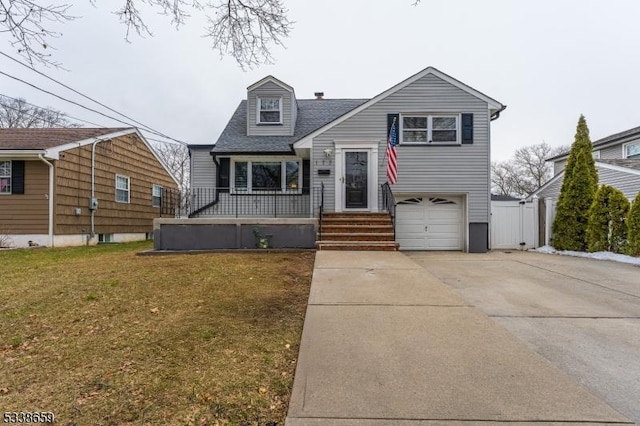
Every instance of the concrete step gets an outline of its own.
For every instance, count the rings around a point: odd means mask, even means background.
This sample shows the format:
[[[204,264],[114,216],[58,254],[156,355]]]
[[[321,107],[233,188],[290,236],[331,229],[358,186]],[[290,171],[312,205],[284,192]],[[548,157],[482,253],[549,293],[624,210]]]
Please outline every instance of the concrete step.
[[[323,240],[336,241],[387,241],[394,242],[394,236],[393,232],[363,232],[323,232],[322,237]]]
[[[338,250],[361,251],[397,251],[400,244],[393,242],[360,241],[330,241],[324,240],[316,242],[316,250]]]

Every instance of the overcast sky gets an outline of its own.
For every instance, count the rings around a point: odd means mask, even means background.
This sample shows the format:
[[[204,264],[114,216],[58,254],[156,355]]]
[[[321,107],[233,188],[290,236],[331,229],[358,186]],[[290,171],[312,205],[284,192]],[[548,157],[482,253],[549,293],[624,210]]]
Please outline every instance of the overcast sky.
[[[125,0],[98,0],[95,8],[86,0],[76,0],[70,13],[83,17],[58,27],[64,36],[53,42],[55,58],[69,71],[38,67],[43,72],[148,125],[174,137],[195,144],[214,143],[241,99],[245,98],[247,86],[270,74],[294,87],[297,98],[312,98],[315,91],[325,91],[325,98],[370,98],[430,65],[509,106],[492,125],[492,160],[506,160],[516,148],[544,141],[555,147],[572,143],[579,114],[585,114],[593,140],[640,125],[639,113],[640,93],[640,4],[637,0],[599,1],[591,0],[520,1],[512,0],[424,0],[414,7],[411,0],[326,0],[318,1],[284,0],[295,26],[284,48],[276,47],[272,50],[277,63],[245,72],[230,58],[222,58],[210,48],[210,41],[202,37],[205,20],[195,15],[177,32],[167,18],[147,9],[146,19],[155,37],[131,37],[132,43],[124,41],[125,28],[111,12]],[[24,98],[37,105],[54,107],[71,115],[106,126],[122,125],[78,108],[0,75],[0,94]],[[0,70],[22,78],[61,95],[88,105],[87,101],[0,57]],[[16,56],[6,38],[0,37],[0,51]]]

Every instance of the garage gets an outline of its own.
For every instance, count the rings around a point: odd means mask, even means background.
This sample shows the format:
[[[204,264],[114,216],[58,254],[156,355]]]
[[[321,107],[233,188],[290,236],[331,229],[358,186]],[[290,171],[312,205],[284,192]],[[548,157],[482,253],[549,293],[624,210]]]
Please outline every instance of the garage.
[[[463,229],[464,215],[463,204],[464,196],[425,195],[423,196],[399,197],[396,206],[396,238],[401,250],[463,250]]]

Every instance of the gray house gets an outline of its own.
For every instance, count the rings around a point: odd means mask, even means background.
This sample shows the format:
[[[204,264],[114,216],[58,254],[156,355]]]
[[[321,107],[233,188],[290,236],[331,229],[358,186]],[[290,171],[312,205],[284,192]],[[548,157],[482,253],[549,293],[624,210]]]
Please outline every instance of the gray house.
[[[391,238],[402,250],[459,250],[484,253],[487,249],[490,206],[490,124],[506,106],[430,66],[370,99],[325,99],[322,93],[316,93],[314,99],[297,99],[293,88],[270,75],[247,88],[247,99],[241,101],[215,145],[191,145],[192,210],[190,216],[199,218],[296,217],[318,218],[319,241],[371,239],[363,236],[365,227],[390,217],[393,228]],[[397,183],[390,186],[386,180],[386,150],[391,129],[396,132],[398,175]],[[381,227],[373,227],[371,232],[383,235],[388,233]],[[346,230],[350,223],[352,235],[347,235]]]
[[[615,187],[621,191],[631,200],[640,192],[640,126],[599,139],[593,143],[593,154],[599,177],[599,184],[604,184]],[[568,154],[563,154],[548,159],[554,165],[554,177],[531,195],[544,199],[557,200],[564,176],[564,169],[568,160]]]

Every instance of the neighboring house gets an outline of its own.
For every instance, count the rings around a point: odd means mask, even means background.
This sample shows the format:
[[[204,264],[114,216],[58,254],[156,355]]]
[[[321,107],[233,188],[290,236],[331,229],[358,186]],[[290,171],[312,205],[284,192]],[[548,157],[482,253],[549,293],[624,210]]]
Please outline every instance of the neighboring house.
[[[5,244],[18,247],[30,245],[59,246],[80,245],[98,242],[120,242],[147,238],[153,232],[153,218],[161,216],[166,189],[177,190],[177,182],[143,136],[134,128],[76,128],[14,129],[0,129],[0,238]]]
[[[599,184],[604,184],[615,187],[621,191],[631,200],[640,192],[640,126],[632,129],[609,136],[593,142],[593,154],[599,178]],[[566,153],[547,159],[553,163],[554,171],[554,177],[531,195],[539,198],[557,200],[564,176],[564,171],[569,155]]]
[[[640,191],[640,126],[623,132],[617,133],[593,142],[593,152],[600,185],[605,184],[619,189],[631,202]],[[538,225],[540,232],[539,244],[551,244],[551,229],[555,214],[556,207],[564,176],[564,169],[568,160],[569,154],[565,153],[547,159],[553,163],[554,171],[554,177],[528,197],[529,201],[537,197],[540,203]]]
[[[319,212],[372,213],[381,212],[389,194],[386,182],[386,150],[388,137],[394,121],[397,140],[398,181],[391,188],[395,209],[395,238],[401,249],[486,251],[488,247],[490,204],[490,123],[506,107],[497,101],[430,66],[371,99],[325,99],[319,91],[314,99],[297,99],[293,88],[270,75],[247,88],[247,99],[241,101],[215,145],[190,145],[193,206],[191,217],[317,217]]]

